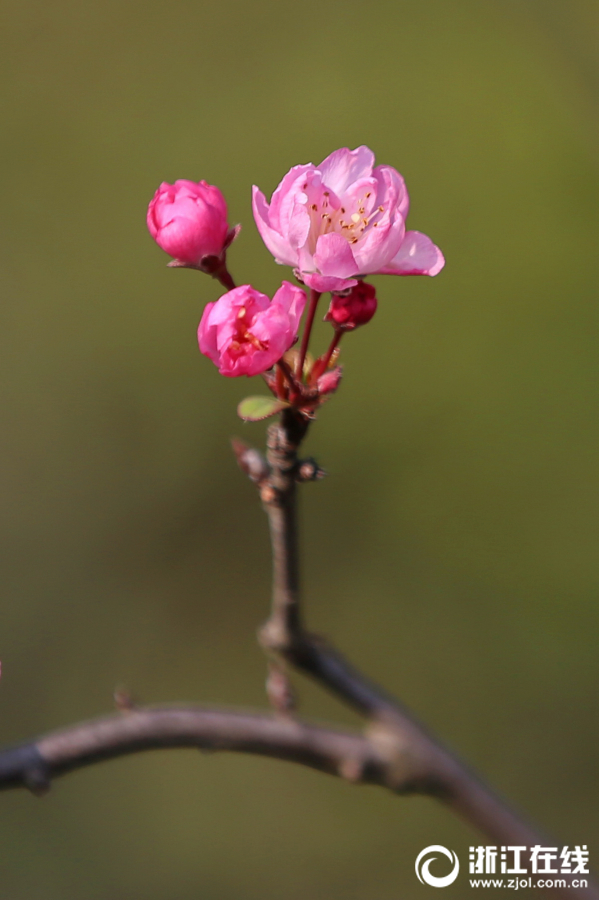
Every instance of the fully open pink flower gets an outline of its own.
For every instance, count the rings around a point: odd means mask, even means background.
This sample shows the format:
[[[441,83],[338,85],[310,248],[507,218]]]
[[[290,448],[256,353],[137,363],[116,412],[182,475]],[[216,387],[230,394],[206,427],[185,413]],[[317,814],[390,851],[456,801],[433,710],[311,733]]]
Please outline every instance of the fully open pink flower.
[[[302,289],[284,281],[271,301],[267,296],[257,291],[249,285],[240,286],[225,294],[215,302],[206,305],[198,330],[198,339],[201,352],[212,360],[218,367],[221,374],[231,377],[243,375],[251,376],[262,373],[274,365],[293,344],[297,336],[300,320],[306,301],[306,295]]]
[[[405,232],[405,222],[409,206],[409,198],[402,176],[391,166],[374,166],[374,155],[369,148],[362,146],[353,151],[346,148],[335,151],[318,166],[311,164],[297,166],[289,171],[274,193],[269,207],[260,189],[253,187],[253,212],[258,229],[267,247],[279,263],[294,267],[299,278],[317,291],[340,291],[356,285],[356,276],[369,274],[436,275],[444,265],[444,256],[427,236],[415,231]]]
[[[228,228],[226,202],[220,190],[204,181],[197,183],[182,179],[172,185],[165,182],[160,185],[148,207],[147,224],[151,235],[161,248],[179,262],[201,267],[203,258],[220,257],[234,235]]]

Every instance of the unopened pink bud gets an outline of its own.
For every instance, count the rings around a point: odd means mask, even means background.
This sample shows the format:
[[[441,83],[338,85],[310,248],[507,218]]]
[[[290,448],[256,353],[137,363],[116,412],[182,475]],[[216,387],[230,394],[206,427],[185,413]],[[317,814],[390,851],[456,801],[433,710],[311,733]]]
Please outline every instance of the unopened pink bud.
[[[325,321],[330,321],[337,330],[349,331],[369,322],[376,312],[377,304],[375,289],[372,285],[360,281],[356,286],[351,289],[346,296],[333,295],[329,309],[325,317]]]
[[[273,366],[295,342],[301,317],[306,301],[306,295],[303,289],[284,281],[272,300],[249,285],[243,285],[228,292],[215,302],[206,305],[198,330],[198,339],[201,352],[212,360],[218,367],[221,374],[230,377],[245,375],[250,376],[263,373]]]
[[[181,264],[202,267],[202,260],[208,257],[221,257],[232,237],[227,221],[227,209],[225,199],[219,189],[202,181],[198,183],[182,179],[172,185],[165,182],[160,185],[148,207],[147,224],[151,235],[161,248]]]
[[[324,395],[332,393],[338,389],[342,376],[342,368],[338,366],[326,372],[317,379],[317,388],[320,394]]]

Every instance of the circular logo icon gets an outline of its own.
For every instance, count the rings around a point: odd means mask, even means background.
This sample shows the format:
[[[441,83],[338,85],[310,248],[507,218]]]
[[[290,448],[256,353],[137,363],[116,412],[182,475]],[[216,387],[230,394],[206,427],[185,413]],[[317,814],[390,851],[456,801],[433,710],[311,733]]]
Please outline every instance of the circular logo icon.
[[[459,861],[455,852],[448,849],[441,845],[430,845],[419,853],[415,863],[415,870],[418,878],[421,883],[438,888],[447,887],[455,881],[459,872]],[[441,877],[436,877],[430,873],[429,868],[431,864],[437,857],[439,853],[447,857],[453,864],[452,870],[448,875]]]

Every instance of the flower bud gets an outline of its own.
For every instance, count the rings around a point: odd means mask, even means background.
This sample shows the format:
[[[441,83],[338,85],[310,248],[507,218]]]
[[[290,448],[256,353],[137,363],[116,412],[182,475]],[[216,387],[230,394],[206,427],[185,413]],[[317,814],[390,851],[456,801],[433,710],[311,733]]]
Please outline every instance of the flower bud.
[[[316,385],[320,395],[325,395],[335,392],[339,386],[342,376],[342,368],[338,366],[321,375],[318,379]]]
[[[179,264],[201,268],[212,272],[216,260],[220,258],[237,233],[235,229],[229,229],[227,222],[227,209],[225,200],[220,190],[204,181],[197,183],[181,179],[172,185],[164,182],[160,185],[148,207],[147,223],[150,233],[159,246]],[[212,257],[212,265],[202,262]]]
[[[360,281],[356,286],[351,289],[346,295],[333,295],[329,309],[324,319],[332,323],[336,330],[343,331],[350,331],[369,322],[377,310],[377,300],[375,294],[375,288],[371,285]]]

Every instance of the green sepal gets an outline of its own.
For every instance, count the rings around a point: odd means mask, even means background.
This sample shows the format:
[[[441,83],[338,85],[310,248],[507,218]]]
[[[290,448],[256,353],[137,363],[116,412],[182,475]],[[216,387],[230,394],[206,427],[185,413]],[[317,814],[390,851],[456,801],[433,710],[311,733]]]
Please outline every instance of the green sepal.
[[[241,401],[238,406],[237,411],[239,417],[245,421],[257,422],[270,417],[291,405],[288,402],[271,396],[250,396]]]

